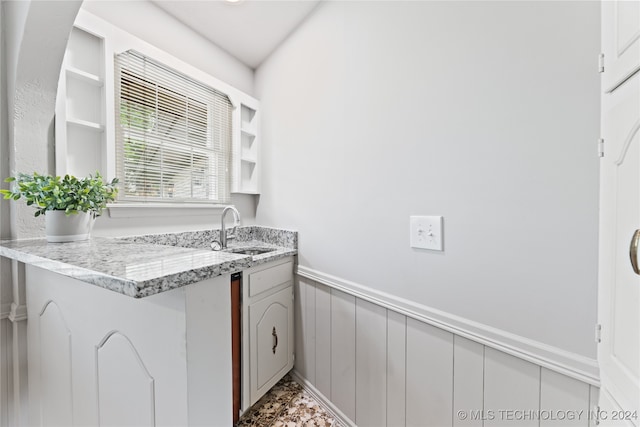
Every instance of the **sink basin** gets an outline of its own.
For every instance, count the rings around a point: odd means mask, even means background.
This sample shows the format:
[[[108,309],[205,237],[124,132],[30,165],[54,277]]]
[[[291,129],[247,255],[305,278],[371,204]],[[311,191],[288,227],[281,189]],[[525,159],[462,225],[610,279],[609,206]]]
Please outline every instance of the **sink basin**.
[[[248,255],[252,256],[261,254],[277,250],[273,248],[271,248],[270,248],[248,247],[250,248],[241,248],[229,249],[226,251],[233,253]]]

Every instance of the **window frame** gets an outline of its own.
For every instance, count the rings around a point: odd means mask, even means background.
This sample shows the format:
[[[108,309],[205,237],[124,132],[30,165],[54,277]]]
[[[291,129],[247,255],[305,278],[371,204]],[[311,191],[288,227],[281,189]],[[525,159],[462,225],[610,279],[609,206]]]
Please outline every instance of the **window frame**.
[[[116,55],[114,62],[115,133],[116,171],[120,177],[121,187],[117,203],[134,204],[175,205],[225,205],[230,203],[233,177],[233,161],[234,105],[228,95],[169,66],[131,49]],[[126,172],[131,171],[132,163],[127,157],[127,142],[135,137],[156,148],[155,158],[146,166],[144,161],[139,161],[132,166],[141,165],[142,175],[151,174],[151,190],[157,194],[125,194],[126,186],[138,184],[127,179]],[[166,189],[165,184],[175,185],[179,182],[165,181],[165,174],[179,174],[181,170],[178,166],[185,161],[191,164],[183,165],[188,175],[182,182],[187,185],[187,193],[175,198],[167,195],[172,191]],[[136,128],[135,124],[122,125],[124,102],[129,105],[127,119],[135,118],[137,112],[149,111],[151,125]],[[194,188],[198,173],[195,161],[196,154],[205,164],[202,178],[210,183],[204,186],[204,197],[197,197]],[[198,137],[203,137],[200,144],[191,138],[191,121],[197,115],[202,124]],[[196,107],[201,111],[194,116],[190,115],[190,109]],[[164,168],[163,162],[174,162],[174,168]],[[148,152],[146,146],[139,153],[145,157]],[[222,139],[214,137],[223,129]]]

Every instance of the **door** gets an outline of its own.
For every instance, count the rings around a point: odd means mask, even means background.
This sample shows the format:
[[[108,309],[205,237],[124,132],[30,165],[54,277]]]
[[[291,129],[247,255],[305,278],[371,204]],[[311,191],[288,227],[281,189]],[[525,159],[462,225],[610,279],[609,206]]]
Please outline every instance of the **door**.
[[[603,425],[638,425],[640,406],[640,270],[634,271],[634,263],[640,261],[635,250],[631,249],[634,238],[640,234],[640,204],[640,72],[636,74],[613,92],[602,96],[602,129],[605,151],[601,164],[600,232],[600,252],[598,318],[601,325],[601,342],[598,348],[598,358],[601,376],[600,406]]]
[[[640,0],[625,0],[619,1],[607,0],[602,2],[602,47],[604,55],[604,63],[605,71],[602,82],[602,87],[605,93],[610,93],[626,79],[635,73],[640,67]]]

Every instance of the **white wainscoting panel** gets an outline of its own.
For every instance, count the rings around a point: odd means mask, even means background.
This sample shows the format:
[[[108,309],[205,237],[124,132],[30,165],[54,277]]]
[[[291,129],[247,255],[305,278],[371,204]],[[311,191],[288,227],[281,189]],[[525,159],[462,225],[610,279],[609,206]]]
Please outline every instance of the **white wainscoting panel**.
[[[453,366],[453,334],[413,319],[407,319],[407,353],[406,420],[406,426],[435,427],[452,426]]]
[[[306,306],[306,293],[309,287],[313,286],[304,281],[304,279],[294,280],[294,319],[295,357],[295,366],[298,373],[303,378],[307,379],[306,358],[306,353],[307,347],[305,340],[307,333],[306,315],[308,310]]]
[[[482,417],[475,417],[475,413],[482,413],[484,397],[483,393],[484,387],[484,346],[467,339],[454,335],[454,382],[453,409],[454,413],[453,422],[453,426],[467,426],[482,427]]]
[[[494,417],[485,421],[485,426],[538,426],[538,421],[525,416],[525,411],[539,410],[540,392],[540,367],[526,361],[490,348],[485,348],[485,374],[484,399],[485,411],[494,415]]]
[[[369,426],[386,426],[386,409],[387,389],[386,385],[387,369],[387,310],[377,305],[358,299],[356,303],[356,418],[356,425]]]
[[[541,372],[541,380],[540,403],[541,412],[540,427],[555,426],[577,426],[588,427],[589,402],[590,386],[577,380],[570,378],[542,367]]]
[[[387,426],[404,426],[406,422],[405,402],[406,396],[406,316],[387,310],[387,379]]]
[[[413,318],[376,303],[374,298],[367,298],[334,288],[330,282],[319,282],[311,278],[298,277],[296,284],[296,355],[295,376],[348,425],[369,426],[456,426],[534,426],[565,425],[592,426],[587,413],[597,402],[597,387],[451,332]],[[584,410],[582,417],[573,424],[558,423],[563,412]]]
[[[315,284],[310,283],[305,294],[305,305],[311,309],[305,311],[305,330],[308,331],[304,336],[304,343],[306,351],[304,352],[305,362],[309,369],[307,369],[307,376],[315,385],[316,381],[315,371],[316,361],[316,337],[315,314]]]
[[[355,343],[356,339],[355,298],[342,292],[332,290],[331,297],[332,314],[331,319],[331,342],[321,344],[331,346],[331,401],[352,420],[356,419],[355,409],[356,395],[356,355]]]
[[[42,401],[41,410],[42,424],[47,426],[64,425],[73,426],[72,364],[71,347],[71,335],[59,307],[54,302],[49,301],[42,310],[38,319],[40,334],[40,347],[39,351],[40,361],[40,393]]]
[[[315,320],[316,332],[315,336],[316,342],[321,344],[316,347],[315,385],[320,392],[329,397],[331,396],[331,299],[331,291],[329,287],[320,284],[316,284],[315,289]]]

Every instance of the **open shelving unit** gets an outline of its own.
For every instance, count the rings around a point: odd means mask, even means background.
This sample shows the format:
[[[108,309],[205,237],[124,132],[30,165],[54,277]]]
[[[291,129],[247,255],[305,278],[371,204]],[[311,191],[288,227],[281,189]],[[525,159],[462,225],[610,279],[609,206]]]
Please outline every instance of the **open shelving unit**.
[[[234,172],[235,177],[232,188],[232,192],[236,193],[253,194],[259,194],[259,140],[258,136],[259,118],[259,112],[257,106],[257,101],[251,100],[240,101],[237,116],[240,122],[238,139],[239,143],[234,145],[237,147],[234,151]]]
[[[105,131],[106,126],[105,103],[105,89],[104,38],[74,26],[70,36],[61,72],[56,110],[56,175],[70,174],[82,177],[98,172],[105,173],[105,146],[106,142]]]

